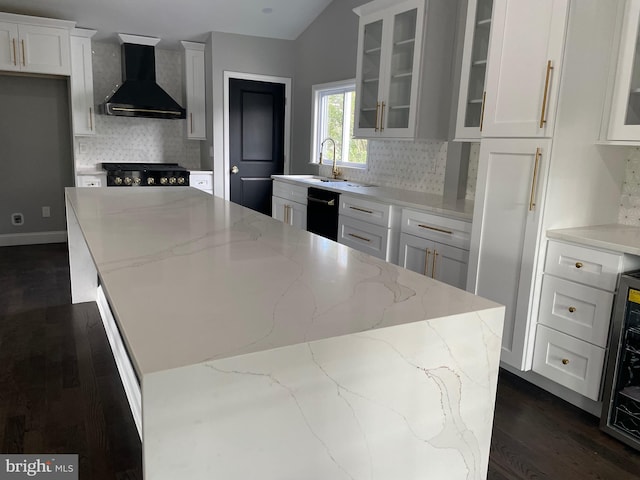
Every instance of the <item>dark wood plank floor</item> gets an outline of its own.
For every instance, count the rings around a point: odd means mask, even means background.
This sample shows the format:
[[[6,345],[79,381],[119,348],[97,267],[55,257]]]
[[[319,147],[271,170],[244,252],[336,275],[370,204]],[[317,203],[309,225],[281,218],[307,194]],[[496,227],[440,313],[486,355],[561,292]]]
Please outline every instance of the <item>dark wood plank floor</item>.
[[[66,244],[0,248],[0,453],[79,453],[81,479],[136,479],[142,477],[140,443],[95,304],[70,305]],[[598,419],[505,371],[500,372],[488,478],[493,480],[516,479],[592,479],[613,480],[640,479],[640,454],[598,430]]]

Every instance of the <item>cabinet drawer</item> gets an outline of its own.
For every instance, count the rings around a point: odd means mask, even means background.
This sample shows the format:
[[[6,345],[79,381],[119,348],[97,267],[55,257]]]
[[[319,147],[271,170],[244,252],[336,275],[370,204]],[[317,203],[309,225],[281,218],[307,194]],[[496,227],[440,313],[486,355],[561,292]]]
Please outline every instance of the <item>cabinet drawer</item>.
[[[303,205],[307,205],[307,187],[303,187],[298,185],[295,185],[285,182],[273,180],[273,196],[275,196],[296,202]]]
[[[193,171],[190,175],[190,186],[202,190],[210,191],[213,189],[212,184],[212,173],[193,173]]]
[[[340,196],[340,203],[339,214],[357,219],[363,220],[367,222],[387,228],[391,227],[391,205],[363,199],[348,196],[344,194]]]
[[[539,322],[558,330],[601,347],[606,347],[613,301],[613,293],[575,283],[552,276],[544,275],[540,305]]]
[[[537,328],[534,351],[533,364],[533,371],[593,400],[598,400],[602,373],[605,355],[605,349],[601,348],[539,324]]]
[[[401,232],[413,235],[423,238],[439,242],[459,248],[469,250],[470,244],[471,222],[467,222],[442,216],[409,209],[403,209],[402,214]]]
[[[383,227],[340,215],[338,229],[338,242],[387,261],[387,247],[388,243],[389,229]]]
[[[545,268],[545,272],[564,278],[596,287],[615,292],[619,273],[622,269],[623,256],[621,255],[553,241],[549,241]]]

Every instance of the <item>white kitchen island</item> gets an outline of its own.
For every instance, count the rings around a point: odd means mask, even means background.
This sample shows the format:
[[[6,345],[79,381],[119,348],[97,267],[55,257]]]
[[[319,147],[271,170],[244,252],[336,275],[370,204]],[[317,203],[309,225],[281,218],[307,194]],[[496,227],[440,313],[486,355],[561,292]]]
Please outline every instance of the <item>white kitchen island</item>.
[[[127,356],[135,375],[124,378],[125,388],[140,393],[144,473],[146,479],[305,480],[373,479],[384,480],[445,479],[480,479],[486,477],[496,389],[504,307],[188,187],[163,188],[68,188],[66,192],[73,303],[98,299],[98,290],[103,291],[123,350],[114,349],[116,358]]]

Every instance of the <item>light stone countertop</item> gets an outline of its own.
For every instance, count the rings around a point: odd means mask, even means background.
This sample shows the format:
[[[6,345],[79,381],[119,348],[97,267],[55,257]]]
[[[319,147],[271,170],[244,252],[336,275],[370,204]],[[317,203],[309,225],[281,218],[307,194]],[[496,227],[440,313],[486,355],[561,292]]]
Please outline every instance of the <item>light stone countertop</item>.
[[[636,255],[640,255],[640,227],[616,224],[601,225],[547,230],[547,237],[551,239],[562,240],[587,246],[605,249],[621,253]]]
[[[78,220],[103,286],[139,376],[184,366],[307,342],[435,318],[497,308],[494,303],[315,235],[289,226],[256,212],[187,187],[137,189],[105,188],[70,188],[66,190],[67,198]]]
[[[271,178],[308,187],[315,187],[336,192],[359,196],[371,200],[391,203],[399,206],[421,210],[448,217],[466,221],[472,221],[474,204],[472,200],[461,199],[453,201],[446,200],[443,196],[439,195],[395,188],[370,185],[349,181],[341,181],[321,182],[317,176],[309,175],[273,175]]]

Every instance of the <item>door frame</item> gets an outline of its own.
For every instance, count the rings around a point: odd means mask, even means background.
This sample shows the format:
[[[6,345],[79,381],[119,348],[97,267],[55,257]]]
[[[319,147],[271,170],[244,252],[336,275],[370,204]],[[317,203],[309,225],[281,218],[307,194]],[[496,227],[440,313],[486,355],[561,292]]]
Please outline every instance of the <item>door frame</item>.
[[[248,80],[280,84],[285,85],[284,147],[283,151],[284,155],[284,173],[289,174],[290,142],[291,86],[291,78],[229,71],[224,71],[224,113],[223,130],[224,142],[223,149],[224,153],[222,159],[214,159],[214,172],[224,172],[223,192],[218,191],[215,186],[220,184],[216,181],[214,187],[214,194],[223,198],[228,201],[230,197],[230,173],[229,150],[229,83],[230,79]]]

